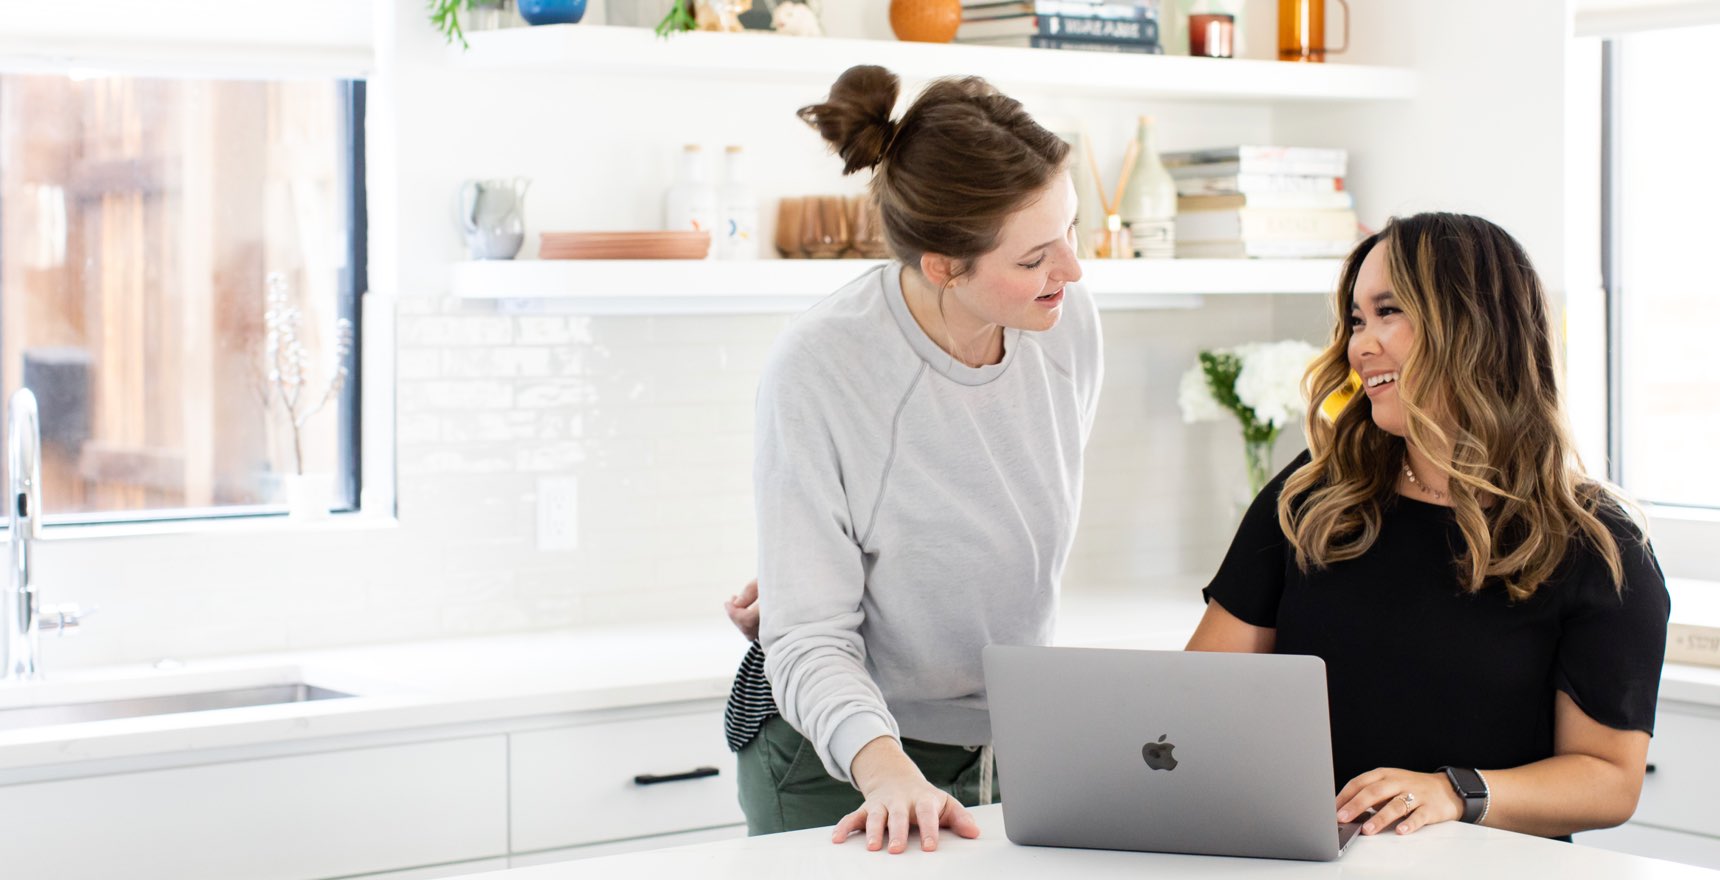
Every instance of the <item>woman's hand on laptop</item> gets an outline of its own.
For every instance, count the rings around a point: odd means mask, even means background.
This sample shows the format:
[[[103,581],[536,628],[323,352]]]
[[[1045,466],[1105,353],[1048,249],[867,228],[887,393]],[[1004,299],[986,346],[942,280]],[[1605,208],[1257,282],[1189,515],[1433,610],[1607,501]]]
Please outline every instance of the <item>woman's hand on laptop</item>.
[[[1364,773],[1349,782],[1336,797],[1337,821],[1343,823],[1361,820],[1368,810],[1374,810],[1373,816],[1366,818],[1361,833],[1371,835],[1391,827],[1395,821],[1397,834],[1408,834],[1426,825],[1459,819],[1463,814],[1463,805],[1444,773],[1427,774],[1392,768],[1381,768]]]
[[[852,775],[865,800],[863,806],[842,819],[834,829],[833,843],[842,843],[852,834],[863,829],[866,833],[868,850],[876,851],[887,846],[889,853],[904,853],[910,827],[918,826],[922,851],[937,850],[939,829],[945,826],[964,838],[978,838],[981,829],[968,810],[947,793],[931,785],[893,737],[882,736],[873,740],[860,750],[851,764]]]

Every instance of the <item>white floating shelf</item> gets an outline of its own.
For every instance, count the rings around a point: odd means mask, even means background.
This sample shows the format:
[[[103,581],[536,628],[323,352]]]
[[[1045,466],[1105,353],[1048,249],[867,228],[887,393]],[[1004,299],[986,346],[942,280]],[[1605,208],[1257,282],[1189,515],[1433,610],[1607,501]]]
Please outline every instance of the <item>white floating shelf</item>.
[[[881,262],[868,260],[765,260],[741,262],[693,261],[512,260],[459,262],[452,266],[451,293],[464,299],[501,301],[509,309],[609,315],[789,313],[802,310]],[[1179,308],[1198,306],[1203,295],[1264,294],[1327,295],[1335,286],[1341,263],[1337,260],[1089,260],[1083,262],[1084,280],[1102,309]]]
[[[822,88],[841,71],[855,64],[879,64],[912,81],[951,75],[979,75],[1002,86],[1053,88],[1063,92],[1164,99],[1250,102],[1399,100],[1415,95],[1417,76],[1408,69],[1340,64],[1304,64],[1242,59],[1219,59],[892,41],[791,37],[772,34],[690,32],[659,39],[650,29],[583,25],[551,25],[469,33],[470,50],[453,49],[462,64],[471,68],[594,71],[666,76],[791,81],[805,76]]]

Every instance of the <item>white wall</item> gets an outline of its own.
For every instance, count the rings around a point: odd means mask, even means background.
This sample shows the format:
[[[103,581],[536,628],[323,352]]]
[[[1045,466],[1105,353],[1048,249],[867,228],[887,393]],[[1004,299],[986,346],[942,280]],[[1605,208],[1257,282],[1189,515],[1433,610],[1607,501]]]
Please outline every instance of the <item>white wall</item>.
[[[49,645],[48,667],[555,627],[602,621],[720,613],[719,603],[753,572],[749,406],[759,364],[783,317],[603,318],[510,314],[448,297],[448,263],[463,256],[453,219],[453,194],[464,177],[525,174],[537,181],[526,205],[531,230],[651,228],[680,143],[745,143],[754,153],[761,197],[857,188],[791,111],[824,93],[824,82],[765,86],[477,73],[458,68],[423,20],[420,0],[390,0],[377,30],[384,74],[373,84],[370,131],[374,298],[398,305],[398,528],[235,536],[165,536],[50,544],[38,558],[53,600],[102,605],[80,638]],[[1356,60],[1422,65],[1425,93],[1412,112],[1382,106],[1276,114],[1268,108],[1076,102],[1023,93],[1036,113],[1087,122],[1110,177],[1138,112],[1160,116],[1165,149],[1261,138],[1352,145],[1359,203],[1367,217],[1437,205],[1486,213],[1520,234],[1549,275],[1560,265],[1558,138],[1560,71],[1558,17],[1473,0],[1433,5],[1359,0]],[[1229,425],[1182,426],[1175,410],[1175,381],[1201,347],[1296,335],[1318,342],[1330,329],[1319,298],[1210,297],[1202,310],[1106,313],[1108,385],[1095,433],[1080,535],[1067,587],[1126,584],[1145,589],[1157,575],[1210,571],[1222,553],[1243,481],[1240,443]],[[574,475],[580,482],[581,550],[552,554],[535,550],[535,482],[543,475]],[[877,30],[886,2],[845,3],[831,21]],[[1285,461],[1301,447],[1290,437],[1277,450]]]

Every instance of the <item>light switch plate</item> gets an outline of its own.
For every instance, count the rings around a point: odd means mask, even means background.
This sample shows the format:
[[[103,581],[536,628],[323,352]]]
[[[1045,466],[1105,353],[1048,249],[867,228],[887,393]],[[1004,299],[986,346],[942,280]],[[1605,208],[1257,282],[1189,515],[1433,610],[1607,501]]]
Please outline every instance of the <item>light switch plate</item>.
[[[537,548],[541,551],[573,551],[578,549],[578,491],[577,478],[570,476],[540,477],[537,484]]]

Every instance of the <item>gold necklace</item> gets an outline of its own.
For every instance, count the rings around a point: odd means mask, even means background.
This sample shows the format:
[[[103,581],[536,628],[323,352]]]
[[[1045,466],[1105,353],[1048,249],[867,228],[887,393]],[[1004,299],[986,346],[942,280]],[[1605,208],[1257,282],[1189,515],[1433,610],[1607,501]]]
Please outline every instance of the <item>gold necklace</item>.
[[[1406,460],[1403,465],[1403,472],[1411,484],[1417,488],[1429,494],[1439,501],[1445,501],[1447,497],[1447,493],[1425,485],[1418,480]]]

